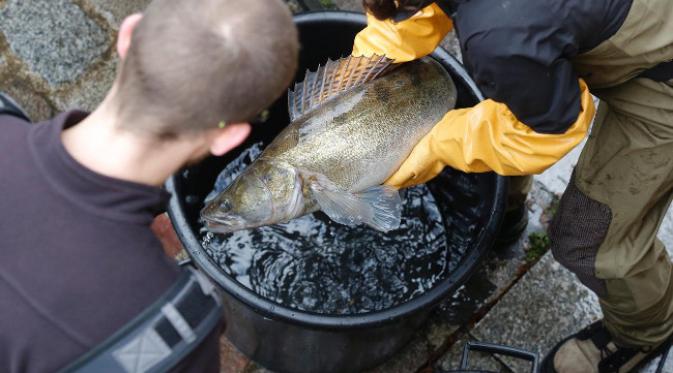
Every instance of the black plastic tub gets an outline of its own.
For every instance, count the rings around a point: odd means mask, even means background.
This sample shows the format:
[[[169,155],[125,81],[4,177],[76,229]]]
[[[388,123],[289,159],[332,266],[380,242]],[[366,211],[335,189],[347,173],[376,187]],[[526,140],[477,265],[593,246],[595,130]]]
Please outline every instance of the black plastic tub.
[[[356,372],[379,365],[406,344],[417,329],[427,318],[432,307],[455,292],[468,278],[491,246],[503,213],[506,185],[506,179],[492,173],[478,174],[466,174],[448,169],[428,184],[443,216],[450,240],[464,240],[464,251],[453,253],[459,261],[452,272],[432,289],[412,300],[385,310],[355,315],[335,316],[306,312],[282,306],[259,296],[224,273],[206,254],[200,244],[198,216],[205,197],[212,188],[218,173],[245,148],[262,140],[267,145],[288,122],[285,96],[270,109],[270,118],[263,127],[256,130],[248,141],[236,151],[221,158],[212,157],[173,176],[166,185],[173,196],[170,203],[169,213],[178,235],[195,264],[215,281],[223,291],[227,336],[244,354],[268,368],[280,372]],[[359,14],[344,12],[322,12],[297,15],[295,21],[299,29],[302,46],[297,79],[303,79],[305,68],[314,69],[329,57],[333,59],[349,54],[355,34],[365,26],[365,17]],[[457,107],[471,106],[483,99],[481,94],[458,62],[444,50],[438,49],[432,54],[451,74],[459,91]]]

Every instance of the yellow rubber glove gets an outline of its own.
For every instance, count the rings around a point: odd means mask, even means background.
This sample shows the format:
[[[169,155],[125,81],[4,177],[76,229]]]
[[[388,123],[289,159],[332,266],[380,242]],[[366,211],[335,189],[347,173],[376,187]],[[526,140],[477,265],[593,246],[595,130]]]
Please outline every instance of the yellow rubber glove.
[[[367,27],[358,33],[355,39],[352,54],[356,56],[364,56],[369,57],[374,54],[386,56],[398,63],[411,61],[430,54],[452,28],[452,21],[435,3],[422,9],[409,19],[396,23],[391,20],[380,21],[370,14],[367,15]]]
[[[511,176],[540,173],[560,159],[585,138],[595,111],[592,97],[585,82],[580,79],[581,111],[575,123],[563,134],[545,134],[537,133],[516,119],[506,105],[492,100],[485,100],[471,108],[452,110],[416,145],[407,159],[401,166],[385,183],[393,187],[404,188],[426,182],[439,174],[447,166],[467,172],[481,172],[494,171],[500,175]]]

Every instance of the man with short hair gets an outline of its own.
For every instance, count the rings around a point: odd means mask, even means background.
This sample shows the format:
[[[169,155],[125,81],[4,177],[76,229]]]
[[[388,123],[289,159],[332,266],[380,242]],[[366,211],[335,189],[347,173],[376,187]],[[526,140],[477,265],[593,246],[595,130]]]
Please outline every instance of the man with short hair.
[[[209,154],[221,155],[240,144],[250,132],[249,120],[283,93],[293,77],[297,62],[298,42],[290,12],[280,0],[155,0],[142,15],[129,16],[121,25],[117,45],[121,61],[118,77],[106,98],[92,114],[71,110],[39,125],[29,125],[9,100],[0,101],[0,148],[4,152],[0,160],[0,252],[0,372],[50,372],[63,369],[121,329],[159,299],[178,280],[179,270],[163,253],[160,244],[149,228],[153,217],[164,208],[167,197],[160,185],[180,168]],[[218,329],[212,331],[203,343],[174,367],[172,371],[218,371]],[[159,334],[167,344],[169,337]]]

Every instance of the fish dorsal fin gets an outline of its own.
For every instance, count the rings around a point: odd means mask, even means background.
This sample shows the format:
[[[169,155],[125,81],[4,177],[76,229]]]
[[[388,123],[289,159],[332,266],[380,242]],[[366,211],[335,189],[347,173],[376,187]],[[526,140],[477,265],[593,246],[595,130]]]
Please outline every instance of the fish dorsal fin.
[[[393,60],[379,55],[373,55],[369,57],[358,57],[350,56],[334,61],[329,59],[324,66],[319,66],[315,72],[307,71],[303,82],[296,83],[293,90],[288,91],[288,109],[291,121],[314,109],[326,101],[350,89],[370,81],[381,75],[391,65]]]

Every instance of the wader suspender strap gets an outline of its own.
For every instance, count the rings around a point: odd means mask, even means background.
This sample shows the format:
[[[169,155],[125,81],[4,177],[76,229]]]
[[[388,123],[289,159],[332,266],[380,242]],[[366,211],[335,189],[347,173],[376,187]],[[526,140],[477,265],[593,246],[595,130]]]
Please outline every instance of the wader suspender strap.
[[[199,345],[203,340],[218,324],[222,314],[221,304],[212,284],[200,273],[192,269],[182,269],[183,271],[177,283],[156,302],[119,331],[61,372],[76,373],[99,373],[116,372],[129,373],[152,372],[165,372],[175,366]]]
[[[641,77],[648,78],[655,81],[660,82],[668,81],[669,80],[673,80],[673,60],[671,61],[663,62],[647,70],[638,76]]]

